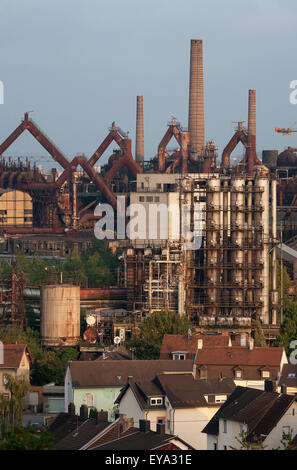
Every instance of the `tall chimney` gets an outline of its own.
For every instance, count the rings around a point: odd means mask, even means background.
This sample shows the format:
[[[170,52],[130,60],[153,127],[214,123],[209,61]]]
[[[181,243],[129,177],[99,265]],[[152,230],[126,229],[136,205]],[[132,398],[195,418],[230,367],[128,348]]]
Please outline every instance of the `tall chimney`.
[[[248,173],[251,178],[253,171],[253,164],[256,157],[256,90],[250,88],[249,92],[248,111],[248,150],[247,155]]]
[[[143,165],[144,161],[144,136],[143,115],[143,96],[137,96],[137,100],[136,121],[136,141],[135,158],[137,162],[141,165]]]
[[[190,134],[190,152],[201,154],[201,149],[204,145],[205,138],[204,131],[204,103],[203,80],[203,64],[202,41],[201,39],[191,39],[191,46],[190,69],[189,103],[189,109],[188,130]]]
[[[248,114],[248,134],[255,137],[256,139],[256,90],[254,89],[250,89],[249,92]]]

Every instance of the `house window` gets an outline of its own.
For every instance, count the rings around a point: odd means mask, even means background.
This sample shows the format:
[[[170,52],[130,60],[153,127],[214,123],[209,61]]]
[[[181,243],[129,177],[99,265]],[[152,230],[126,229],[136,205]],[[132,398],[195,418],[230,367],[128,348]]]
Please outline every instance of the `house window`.
[[[155,202],[159,202],[160,200],[160,198],[161,197],[157,196],[153,199],[155,199]]]
[[[150,400],[150,404],[154,406],[161,405],[163,404],[163,398],[151,398]]]
[[[215,398],[215,403],[224,403],[226,401],[227,397],[226,395],[217,395]]]
[[[146,199],[147,202],[153,202],[153,196],[147,196]]]
[[[184,354],[173,354],[173,360],[184,360],[186,359],[186,355]]]
[[[235,373],[235,377],[238,378],[242,378],[242,371],[240,370],[236,370]]]
[[[157,420],[157,424],[165,424],[165,417],[158,417]]]
[[[207,369],[205,368],[203,368],[199,370],[201,380],[202,379],[207,379]]]
[[[223,433],[227,433],[227,420],[223,420]]]
[[[262,378],[269,378],[270,376],[270,371],[264,370],[262,372]]]
[[[214,443],[214,450],[217,450],[217,443]]]
[[[144,202],[144,196],[139,196],[139,200],[140,202]]]
[[[93,407],[94,405],[94,395],[91,393],[86,393],[86,405],[89,407]]]

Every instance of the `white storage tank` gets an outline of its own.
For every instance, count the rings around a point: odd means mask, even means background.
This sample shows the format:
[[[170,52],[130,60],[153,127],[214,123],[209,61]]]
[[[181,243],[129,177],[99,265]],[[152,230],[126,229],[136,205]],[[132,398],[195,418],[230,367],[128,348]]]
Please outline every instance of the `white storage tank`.
[[[80,287],[71,285],[62,284],[60,285],[51,285],[43,286],[41,290],[41,338],[43,346],[76,346],[80,340]]]

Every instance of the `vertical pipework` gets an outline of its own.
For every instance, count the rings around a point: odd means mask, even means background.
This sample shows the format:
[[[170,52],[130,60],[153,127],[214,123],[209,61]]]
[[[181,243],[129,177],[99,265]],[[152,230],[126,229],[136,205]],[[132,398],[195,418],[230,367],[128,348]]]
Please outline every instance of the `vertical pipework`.
[[[137,162],[141,165],[143,165],[144,161],[144,135],[143,114],[143,96],[137,96],[137,100],[136,121],[136,141],[135,158]]]
[[[248,168],[248,175],[251,177],[253,173],[253,167],[254,161],[256,157],[256,90],[250,88],[249,92],[248,111],[248,156],[247,160]]]
[[[190,69],[189,103],[189,108],[188,129],[190,133],[190,152],[192,153],[201,154],[201,150],[204,146],[205,137],[204,132],[204,103],[203,80],[203,63],[202,40],[198,39],[191,39],[191,46]]]

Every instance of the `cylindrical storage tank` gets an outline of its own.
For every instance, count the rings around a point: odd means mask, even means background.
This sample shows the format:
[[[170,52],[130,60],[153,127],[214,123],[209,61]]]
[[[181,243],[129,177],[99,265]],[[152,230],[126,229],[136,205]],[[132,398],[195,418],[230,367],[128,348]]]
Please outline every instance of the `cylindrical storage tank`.
[[[262,163],[269,168],[276,168],[277,164],[278,152],[277,150],[263,150],[262,153]]]
[[[41,290],[41,338],[43,346],[76,346],[80,340],[80,286],[65,285],[51,285],[43,286]]]

